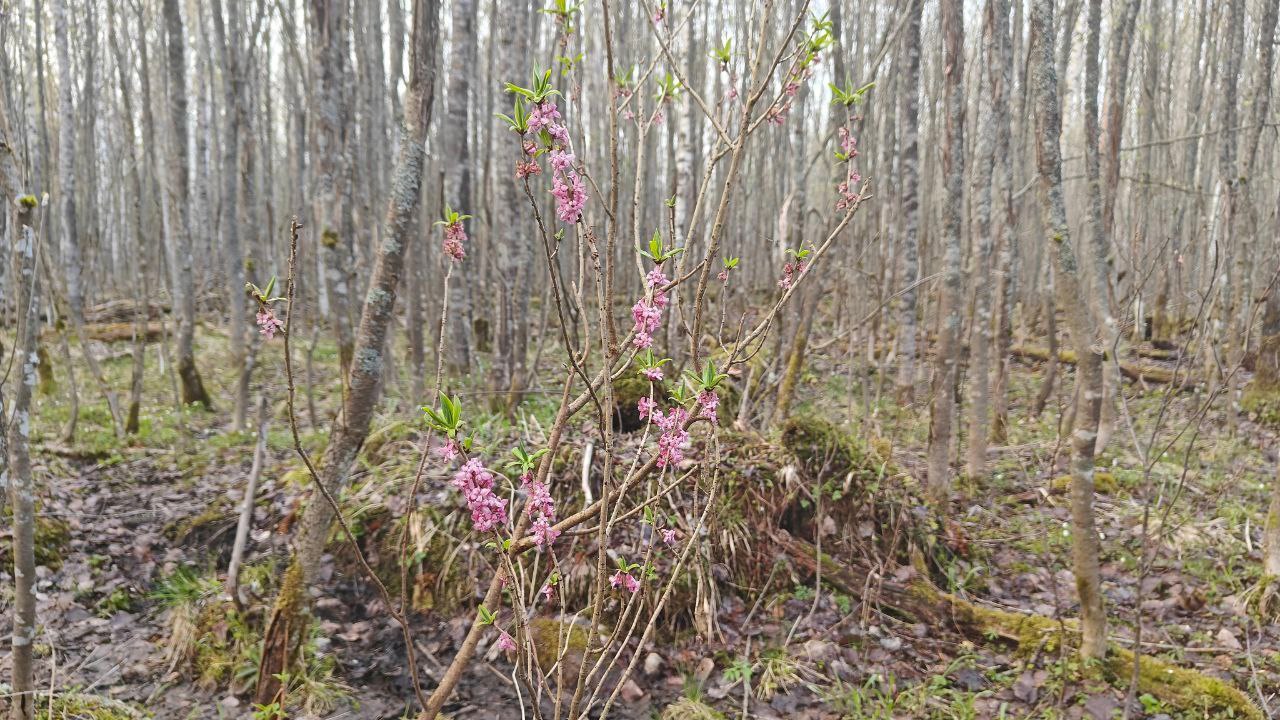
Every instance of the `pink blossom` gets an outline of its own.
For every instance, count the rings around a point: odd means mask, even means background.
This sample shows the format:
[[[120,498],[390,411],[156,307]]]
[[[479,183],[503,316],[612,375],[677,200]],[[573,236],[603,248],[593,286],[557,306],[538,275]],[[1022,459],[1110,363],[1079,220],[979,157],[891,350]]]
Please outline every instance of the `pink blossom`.
[[[641,419],[649,418],[654,413],[656,406],[656,402],[650,397],[641,397],[637,404],[637,410]]]
[[[662,540],[666,545],[671,546],[677,542],[677,530],[669,528],[665,528],[661,530]]]
[[[455,262],[461,261],[465,257],[466,253],[463,244],[467,239],[466,231],[461,221],[459,220],[444,225],[444,232],[443,251]]]
[[[448,439],[445,443],[435,449],[435,454],[445,462],[450,462],[456,458],[459,453],[459,449],[456,443],[453,439]]]
[[[554,500],[550,495],[548,487],[545,483],[533,479],[531,475],[527,474],[521,477],[523,486],[528,493],[527,512],[530,517],[541,514],[553,520],[555,516]]]
[[[836,210],[841,211],[853,207],[860,198],[860,193],[852,188],[861,182],[861,177],[859,173],[850,166],[846,180],[837,185],[837,193],[841,196],[836,205]]]
[[[664,378],[663,372],[660,367],[645,368],[642,373],[647,379],[653,382],[661,382]]]
[[[793,285],[796,279],[804,270],[805,264],[802,260],[794,263],[789,262],[785,264],[783,270],[784,274],[782,279],[778,281],[778,286],[784,290],[789,290]]]
[[[665,118],[664,113],[659,109],[653,116],[653,125],[659,125],[663,124]]]
[[[468,460],[455,474],[452,483],[463,495],[471,512],[472,521],[477,531],[486,532],[506,523],[506,506],[507,500],[496,495],[493,491],[494,475],[477,459]]]
[[[656,25],[661,23],[665,19],[666,13],[666,9],[665,5],[660,5],[655,12],[652,18],[652,22]]]
[[[791,81],[786,85],[784,89],[784,93],[788,96],[794,97],[797,94],[799,86],[797,82]]]
[[[516,166],[516,179],[521,180],[527,177],[533,176],[541,174],[541,167],[536,161],[531,160],[527,161],[517,161]]]
[[[847,127],[842,127],[838,129],[839,142],[843,153],[850,159],[854,158],[858,154],[856,148],[856,140],[850,131]]]
[[[505,631],[502,631],[496,645],[499,650],[508,652],[512,652],[516,650],[516,643],[510,634]]]
[[[553,181],[552,195],[556,198],[557,215],[561,221],[568,223],[574,223],[578,220],[586,200],[586,193],[585,186],[581,178],[576,172],[569,171],[562,174],[556,174]]]
[[[534,105],[527,118],[527,127],[529,133],[536,133],[543,129],[548,128],[561,119],[561,115],[553,100],[545,100],[540,103]]]
[[[697,403],[699,407],[698,417],[708,420],[713,423],[717,422],[718,395],[712,390],[704,390],[697,395]]]
[[[535,546],[540,550],[545,546],[549,549],[558,537],[561,531],[555,529],[545,515],[537,518],[532,525],[532,531]]]
[[[540,591],[544,597],[546,601],[550,602],[553,598],[553,586],[549,583],[545,583],[542,587]]]
[[[260,333],[269,340],[274,339],[275,335],[283,330],[283,323],[274,313],[270,308],[264,307],[259,310],[256,316],[256,322],[260,329]]]
[[[660,289],[670,282],[660,268],[655,268],[646,275],[646,283],[650,289],[649,296],[634,303],[632,310],[635,333],[633,344],[636,348],[643,349],[650,347],[653,340],[652,335],[661,325],[662,310],[668,304],[668,296]]]
[[[556,170],[564,172],[571,169],[576,161],[575,157],[572,153],[562,150],[555,150],[551,152],[549,157],[551,166]]]
[[[633,305],[632,311],[633,319],[636,329],[651,333],[659,328],[661,324],[661,309],[643,299]]]
[[[567,128],[563,125],[559,124],[548,126],[547,131],[552,138],[555,144],[561,147],[566,147],[569,143],[569,137]]]
[[[689,433],[683,428],[689,414],[678,405],[665,414],[660,411],[655,410],[650,413],[651,420],[663,431],[658,440],[659,451],[656,464],[660,469],[677,464],[683,460],[683,446],[689,442]]]
[[[522,485],[528,494],[526,505],[526,511],[529,517],[535,518],[532,527],[532,532],[535,546],[540,550],[545,546],[549,549],[561,532],[552,526],[555,515],[555,506],[546,484],[534,478],[531,473],[526,472],[520,477]]]
[[[638,580],[629,573],[622,570],[617,570],[610,580],[611,586],[615,589],[624,588],[629,592],[633,594],[639,590],[640,585]]]
[[[723,283],[727,283],[729,278],[729,274],[728,270],[721,270],[717,275],[718,280]]]
[[[840,147],[847,164],[846,179],[837,185],[836,192],[840,196],[836,203],[836,210],[841,211],[852,208],[859,199],[859,191],[855,189],[860,183],[862,179],[853,161],[859,154],[856,147],[856,140],[847,127],[840,127],[838,131]]]

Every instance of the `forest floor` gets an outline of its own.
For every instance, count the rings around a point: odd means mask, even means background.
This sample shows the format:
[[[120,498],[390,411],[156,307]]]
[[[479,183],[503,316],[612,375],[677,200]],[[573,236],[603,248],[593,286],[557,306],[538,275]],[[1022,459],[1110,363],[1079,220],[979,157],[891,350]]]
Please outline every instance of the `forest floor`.
[[[59,439],[68,415],[66,367],[52,342],[56,386],[37,395],[34,426],[38,503],[40,671],[52,717],[248,718],[261,626],[287,560],[287,536],[308,488],[286,427],[280,347],[264,345],[258,372],[273,399],[268,451],[242,583],[253,598],[242,611],[230,605],[222,590],[244,479],[252,462],[254,436],[229,429],[233,375],[222,362],[226,337],[208,328],[199,335],[199,363],[216,404],[215,412],[173,408],[172,386],[154,346],[150,344],[142,431],[123,443],[113,437],[106,408],[80,363],[73,364],[83,406],[74,443]],[[715,561],[704,569],[719,587],[713,607],[649,648],[617,717],[677,720],[720,717],[797,718],[1119,718],[1126,679],[1082,668],[1065,644],[1022,647],[994,635],[984,638],[895,616],[868,594],[858,598],[790,563],[758,568],[751,585]],[[1103,587],[1116,643],[1131,646],[1140,607],[1144,653],[1228,682],[1268,712],[1280,689],[1280,625],[1249,602],[1260,579],[1262,526],[1276,462],[1276,433],[1247,417],[1228,424],[1218,402],[1199,424],[1194,420],[1205,395],[1125,382],[1126,412],[1099,463],[1098,522],[1103,538]],[[992,450],[989,475],[959,482],[942,543],[933,555],[933,581],[940,589],[980,606],[1068,620],[1075,616],[1067,495],[1062,477],[1068,453],[1057,426],[1073,382],[1069,366],[1041,419],[1026,418],[1043,376],[1038,363],[1013,363],[1009,442]],[[400,634],[353,563],[349,545],[335,537],[300,676],[291,679],[296,717],[400,718],[411,701]],[[900,409],[884,396],[892,386],[816,357],[803,378],[797,414],[820,414],[900,470],[865,490],[910,496],[922,474],[929,419],[926,405]],[[472,558],[444,472],[431,472],[421,502],[445,530],[413,538],[430,565],[414,581],[416,643],[428,676],[438,675],[469,623],[471,577],[485,577],[485,567]],[[417,461],[418,402],[405,399],[409,383],[392,382],[344,505],[368,556],[377,563]],[[446,712],[455,719],[517,717],[510,665],[500,653],[481,651]],[[484,413],[466,384],[459,390],[482,437],[537,439],[554,410],[550,396],[533,392],[512,420]],[[338,396],[336,352],[322,341],[314,353],[315,423],[299,396],[303,443],[318,455]],[[801,503],[792,530],[807,528],[840,560],[840,535],[854,535],[872,545],[887,529],[872,515],[839,529],[820,503]],[[1141,692],[1139,718],[1229,717],[1211,696],[1180,702]],[[95,346],[114,388],[126,389],[130,360],[125,343]],[[9,537],[0,537],[0,607],[11,608]],[[1145,516],[1147,535],[1160,538],[1150,570],[1139,573]],[[1145,443],[1157,429],[1156,460],[1146,472],[1133,438]],[[906,579],[914,570],[885,565],[884,575]],[[577,465],[570,457],[562,483],[576,483]],[[8,676],[8,643],[0,651],[0,677]],[[820,499],[830,477],[809,477]],[[8,636],[10,616],[0,612],[0,636]],[[748,532],[747,544],[768,545]]]

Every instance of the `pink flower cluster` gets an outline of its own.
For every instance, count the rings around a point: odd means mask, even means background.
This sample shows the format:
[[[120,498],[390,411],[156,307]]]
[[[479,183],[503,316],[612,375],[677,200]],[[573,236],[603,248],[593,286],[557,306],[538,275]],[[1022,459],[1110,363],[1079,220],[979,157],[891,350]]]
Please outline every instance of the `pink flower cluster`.
[[[502,631],[496,644],[497,648],[502,651],[511,652],[516,650],[516,645],[514,640],[510,634],[505,631]]]
[[[664,378],[664,373],[660,367],[651,367],[643,370],[642,373],[646,379],[652,382],[661,382]]]
[[[256,316],[256,322],[260,329],[259,332],[269,340],[273,339],[276,334],[283,331],[284,324],[274,313],[269,307],[262,306]]]
[[[443,251],[455,262],[460,262],[466,254],[463,244],[467,239],[467,233],[460,219],[444,225],[444,232]]]
[[[451,438],[434,450],[437,456],[447,463],[455,459],[459,453],[459,449],[457,443]]]
[[[718,396],[714,390],[703,390],[697,395],[696,400],[699,410],[698,416],[709,421],[714,424],[718,422],[717,414],[718,400]]]
[[[671,546],[677,542],[678,534],[676,530],[671,528],[663,528],[661,533],[664,544]]]
[[[567,140],[567,132],[559,122],[563,118],[554,101],[547,99],[533,106],[527,118],[527,127],[529,133],[537,133],[544,129],[554,137],[559,137],[561,133]]]
[[[689,432],[683,428],[688,417],[688,412],[677,405],[666,414],[654,409],[650,414],[652,420],[662,431],[658,441],[659,450],[656,464],[658,468],[664,468],[677,464],[683,460],[683,447],[689,440]]]
[[[515,177],[520,180],[541,174],[542,170],[536,159],[540,150],[538,142],[533,139],[545,131],[550,139],[550,163],[552,170],[552,194],[555,198],[557,218],[566,223],[577,223],[587,199],[585,184],[575,168],[576,158],[568,149],[570,142],[568,130],[562,121],[562,116],[553,100],[545,99],[533,106],[527,118],[525,139],[521,142],[526,158],[516,162]]]
[[[527,472],[521,476],[521,484],[528,494],[526,506],[526,511],[529,517],[535,518],[532,524],[532,530],[535,546],[540,550],[545,546],[549,548],[561,533],[552,524],[555,518],[555,504],[546,484],[535,479],[531,473]]]
[[[641,419],[647,419],[659,427],[661,434],[658,441],[658,449],[657,467],[662,468],[679,463],[683,458],[683,447],[688,443],[690,436],[685,426],[690,414],[683,407],[675,406],[665,413],[658,409],[655,401],[649,397],[642,397],[637,404],[637,410]],[[714,391],[708,390],[699,393],[696,399],[699,417],[715,423],[717,419],[716,411],[718,404],[718,397]]]
[[[651,397],[645,396],[640,399],[637,404],[637,409],[641,419],[646,419],[652,417],[656,411],[656,403]]]
[[[851,208],[859,198],[857,187],[862,180],[853,161],[859,154],[856,148],[856,140],[846,126],[838,129],[841,151],[846,157],[847,170],[846,179],[837,185],[837,192],[840,197],[836,204],[836,210],[841,211]]]
[[[783,272],[783,278],[779,280],[778,286],[784,290],[789,290],[794,284],[799,275],[802,274],[806,266],[805,261],[797,261],[793,262],[788,262],[784,265]]]
[[[494,475],[477,459],[470,459],[460,468],[453,478],[453,485],[461,491],[468,504],[475,529],[480,532],[487,532],[506,523],[506,499],[497,496],[493,491]]]
[[[650,291],[631,308],[635,325],[635,334],[632,344],[639,349],[651,347],[653,340],[652,333],[660,327],[662,311],[668,303],[668,297],[662,288],[670,282],[660,268],[654,267],[645,278]]]
[[[784,124],[795,99],[802,84],[806,82],[812,74],[812,67],[805,67],[799,74],[791,76],[784,88],[782,97],[766,111],[766,121],[772,124],[780,126]]]
[[[575,223],[578,219],[585,204],[586,198],[585,186],[581,178],[576,172],[571,170],[562,172],[557,172],[553,177],[552,195],[556,198],[556,209],[557,217],[562,221],[568,223]]]
[[[526,161],[517,161],[516,168],[516,179],[520,180],[524,178],[541,174],[541,168],[536,161],[532,160]]]
[[[618,569],[610,580],[611,587],[615,589],[624,588],[629,592],[633,594],[639,590],[641,584],[631,573]]]

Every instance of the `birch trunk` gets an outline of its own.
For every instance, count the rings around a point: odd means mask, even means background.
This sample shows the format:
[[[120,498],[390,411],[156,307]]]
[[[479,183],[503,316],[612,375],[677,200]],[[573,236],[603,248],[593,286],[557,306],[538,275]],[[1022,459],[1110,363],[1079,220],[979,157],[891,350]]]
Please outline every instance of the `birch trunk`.
[[[25,191],[4,103],[0,103],[0,191],[8,208],[13,259],[12,274],[18,317],[15,352],[18,373],[11,413],[7,419],[7,468],[2,468],[13,516],[14,595],[11,662],[12,686],[11,720],[34,720],[37,689],[34,676],[33,649],[36,634],[34,481],[29,452],[31,400],[37,379],[38,355],[36,349],[40,318],[40,298],[36,240],[33,228],[38,200]],[[0,400],[0,420],[4,420],[2,404]]]

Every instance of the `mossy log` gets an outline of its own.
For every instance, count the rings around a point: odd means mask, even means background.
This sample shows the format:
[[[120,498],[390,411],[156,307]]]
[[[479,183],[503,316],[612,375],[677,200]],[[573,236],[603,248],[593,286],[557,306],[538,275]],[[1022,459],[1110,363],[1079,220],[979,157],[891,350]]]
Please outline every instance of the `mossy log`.
[[[1198,383],[1185,369],[1177,374],[1170,368],[1146,363],[1122,361],[1120,365],[1121,374],[1131,380],[1159,384],[1179,383],[1184,386],[1191,386]],[[1047,361],[1049,357],[1048,350],[1037,346],[1019,345],[1011,348],[1010,353],[1016,357],[1041,361]],[[1059,362],[1073,365],[1077,363],[1075,351],[1064,349],[1058,352]]]
[[[51,701],[42,699],[37,705],[36,720],[60,720],[64,718],[76,718],[86,720],[141,720],[149,715],[130,704],[104,696],[75,692],[68,692],[55,696]]]
[[[711,707],[696,699],[684,697],[669,705],[662,711],[661,720],[724,720],[725,716]]]
[[[927,579],[918,575],[907,580],[896,580],[818,552],[812,544],[779,530],[772,534],[771,541],[798,566],[814,574],[820,567],[822,579],[841,591],[859,597],[873,587],[878,605],[886,612],[909,621],[953,628],[976,642],[983,642],[995,637],[1015,644],[1019,652],[1028,655],[1040,650],[1054,651],[1063,643],[1072,644],[1078,631],[1073,621],[1059,621],[1040,615],[1008,611],[980,606],[940,590]],[[1174,707],[1206,713],[1206,717],[1231,717],[1263,720],[1263,713],[1244,693],[1225,681],[1145,655],[1140,661],[1139,691],[1150,694]],[[1121,687],[1127,686],[1135,659],[1131,651],[1112,645],[1102,669],[1108,680]]]

